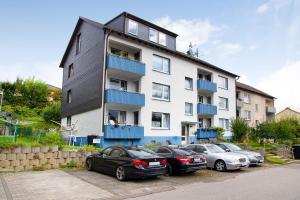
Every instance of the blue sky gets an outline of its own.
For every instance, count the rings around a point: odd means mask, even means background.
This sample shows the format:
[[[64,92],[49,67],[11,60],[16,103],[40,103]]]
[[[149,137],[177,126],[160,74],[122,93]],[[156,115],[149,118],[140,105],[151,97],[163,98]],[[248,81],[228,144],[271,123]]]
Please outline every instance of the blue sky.
[[[16,76],[25,77],[34,76],[54,85],[60,86],[61,80],[61,71],[57,66],[64,52],[79,15],[104,23],[121,12],[126,11],[170,29],[179,34],[178,41],[179,50],[185,51],[191,41],[198,48],[202,59],[237,74],[242,75],[242,81],[253,85],[270,93],[278,98],[277,104],[281,108],[287,106],[300,107],[300,95],[298,94],[300,83],[296,74],[300,74],[300,0],[231,0],[221,1],[215,0],[199,1],[159,1],[117,0],[103,1],[60,1],[56,0],[40,1],[12,1],[0,2],[0,17],[2,27],[0,33],[0,81],[7,80],[14,80]]]

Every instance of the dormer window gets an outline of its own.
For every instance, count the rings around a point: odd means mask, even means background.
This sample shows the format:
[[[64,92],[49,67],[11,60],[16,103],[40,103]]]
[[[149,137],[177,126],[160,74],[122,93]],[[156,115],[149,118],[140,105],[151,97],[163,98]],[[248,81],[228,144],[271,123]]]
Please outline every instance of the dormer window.
[[[149,40],[156,43],[158,42],[158,31],[154,29],[151,29],[150,27],[149,32]]]
[[[138,33],[138,23],[134,21],[129,19],[128,22],[128,33],[133,34],[131,35],[136,35],[137,37]]]
[[[159,32],[159,44],[164,45],[162,46],[166,46],[166,34]]]

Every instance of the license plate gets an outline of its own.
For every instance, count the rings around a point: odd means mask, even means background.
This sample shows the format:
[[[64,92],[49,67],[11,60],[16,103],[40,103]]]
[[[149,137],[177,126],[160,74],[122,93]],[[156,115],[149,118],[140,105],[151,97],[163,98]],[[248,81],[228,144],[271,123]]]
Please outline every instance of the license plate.
[[[201,161],[200,158],[194,158],[194,162],[200,162]]]
[[[159,166],[160,164],[160,162],[149,162],[149,166]]]

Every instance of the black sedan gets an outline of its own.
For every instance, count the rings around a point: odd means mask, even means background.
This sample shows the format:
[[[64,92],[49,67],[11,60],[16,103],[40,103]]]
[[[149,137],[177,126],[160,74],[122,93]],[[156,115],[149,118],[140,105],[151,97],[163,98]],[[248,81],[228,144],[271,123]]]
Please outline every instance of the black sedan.
[[[150,150],[138,147],[123,147],[113,146],[105,149],[101,152],[88,156],[86,160],[86,168],[89,170],[93,170],[112,175],[116,176],[117,179],[121,181],[132,178],[156,177],[157,176],[164,175],[166,172],[166,159],[159,156]]]
[[[195,152],[186,150],[187,149],[181,149],[177,147],[171,146],[160,146],[155,149],[155,152],[159,155],[166,158],[167,160],[167,175],[171,175],[175,173],[192,173],[196,171],[201,169],[205,169],[207,166],[206,160],[204,156]]]

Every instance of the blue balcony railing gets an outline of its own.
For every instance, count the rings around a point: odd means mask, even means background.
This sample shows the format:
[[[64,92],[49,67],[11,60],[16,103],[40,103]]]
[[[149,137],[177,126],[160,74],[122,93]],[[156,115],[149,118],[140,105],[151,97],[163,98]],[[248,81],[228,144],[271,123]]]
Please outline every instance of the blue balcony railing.
[[[140,139],[144,137],[144,127],[140,126],[129,126],[123,125],[125,126],[104,125],[104,138],[107,139]]]
[[[113,55],[108,55],[107,58],[106,62],[107,64],[107,69],[114,69],[131,73],[141,76],[144,76],[145,74],[145,64],[138,61],[131,60],[117,56]]]
[[[145,96],[144,94],[131,92],[124,91],[112,89],[107,89],[105,92],[105,102],[108,103],[126,105],[132,106],[143,107],[145,104]]]
[[[204,91],[213,93],[217,91],[217,87],[216,83],[211,82],[206,80],[197,80],[197,89],[200,91]]]
[[[207,115],[216,115],[217,113],[217,106],[213,105],[207,104],[198,103],[197,106],[197,112],[198,114]]]
[[[217,136],[217,130],[202,129],[200,128],[201,129],[197,129],[197,139],[204,139],[217,138],[218,134]]]

